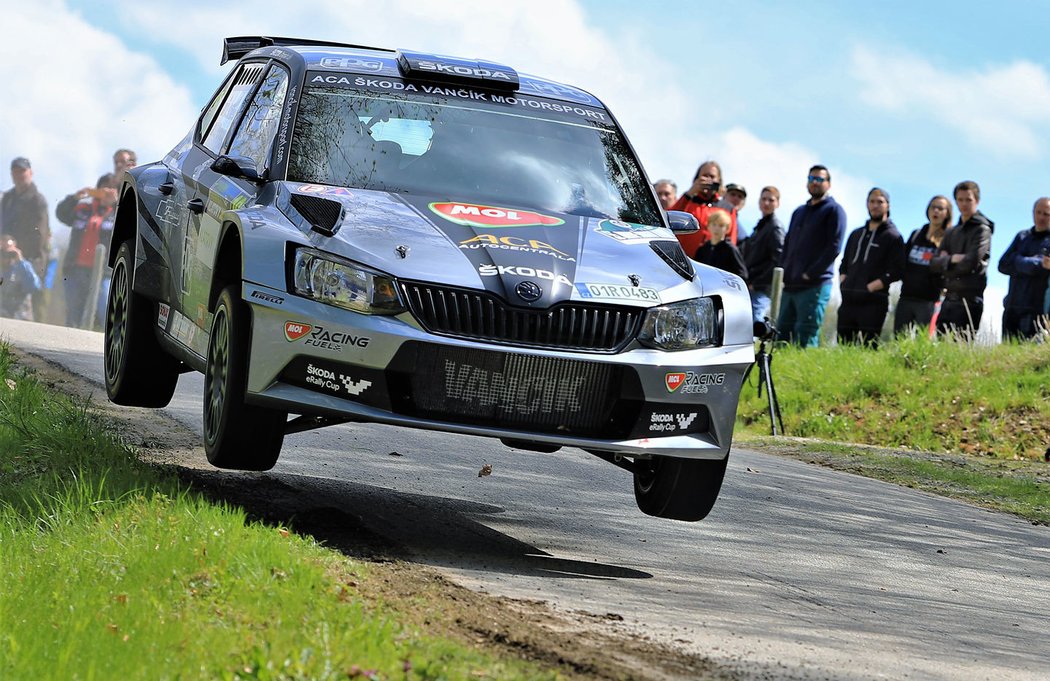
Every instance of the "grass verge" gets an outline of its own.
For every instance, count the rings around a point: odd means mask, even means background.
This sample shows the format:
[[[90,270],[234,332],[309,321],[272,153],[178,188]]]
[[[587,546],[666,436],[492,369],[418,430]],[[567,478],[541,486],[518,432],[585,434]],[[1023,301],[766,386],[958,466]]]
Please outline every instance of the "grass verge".
[[[1009,343],[991,347],[917,337],[897,339],[875,350],[846,346],[802,350],[788,346],[775,349],[772,369],[787,437],[770,438],[766,392],[759,398],[755,372],[742,392],[738,416],[737,443],[976,503],[982,506],[1012,513],[1035,522],[1050,524],[1050,465],[1043,462],[1050,443],[1050,345]]]
[[[9,349],[0,348],[0,573],[0,679],[216,678],[221,679],[479,679],[560,679],[560,670],[509,656],[501,657],[454,640],[431,636],[408,624],[395,609],[361,596],[372,589],[369,566],[327,550],[311,538],[249,520],[241,509],[209,502],[165,472],[141,463],[130,448],[113,438],[83,404],[49,394],[30,373],[14,370]],[[440,602],[427,602],[425,608],[440,609]]]

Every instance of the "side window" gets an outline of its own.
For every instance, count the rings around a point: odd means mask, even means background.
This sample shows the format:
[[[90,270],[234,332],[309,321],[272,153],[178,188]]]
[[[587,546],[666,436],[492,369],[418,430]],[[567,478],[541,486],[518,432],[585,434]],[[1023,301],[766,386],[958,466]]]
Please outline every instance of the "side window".
[[[254,161],[256,169],[260,174],[265,170],[270,150],[275,139],[280,121],[288,85],[289,74],[281,67],[273,66],[248,108],[233,139],[228,153],[232,156],[238,155],[248,157]]]
[[[203,140],[204,147],[217,154],[221,153],[221,147],[228,133],[243,107],[247,98],[252,92],[261,78],[265,64],[244,64],[232,82],[232,86],[215,119]]]
[[[236,78],[230,76],[223,84],[213,97],[205,109],[200,121],[197,132],[198,139],[203,139],[214,121],[221,105],[226,98]]]

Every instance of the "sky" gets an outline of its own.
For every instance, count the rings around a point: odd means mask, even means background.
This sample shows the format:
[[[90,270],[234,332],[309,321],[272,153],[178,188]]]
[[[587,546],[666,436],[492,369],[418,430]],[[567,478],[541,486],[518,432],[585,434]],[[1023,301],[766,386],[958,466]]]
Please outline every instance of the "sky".
[[[905,238],[924,223],[927,201],[969,178],[981,186],[981,210],[995,222],[986,318],[998,316],[1007,281],[994,267],[1016,233],[1031,226],[1033,201],[1050,193],[1045,155],[1050,136],[1050,55],[1046,48],[1050,2],[1001,0],[993,7],[968,0],[880,3],[816,0],[798,4],[756,0],[643,3],[617,0],[370,0],[258,1],[247,3],[50,0],[0,0],[0,40],[7,56],[0,64],[6,97],[0,112],[0,163],[21,155],[31,159],[37,184],[52,205],[111,168],[111,153],[120,146],[135,149],[141,163],[159,159],[182,138],[231,65],[219,66],[223,37],[234,35],[283,35],[491,59],[524,72],[575,85],[601,98],[623,126],[651,180],[668,177],[685,189],[702,160],[719,160],[727,181],[745,185],[749,197],[739,221],[746,232],[758,220],[757,199],[761,187],[774,184],[782,191],[781,220],[806,199],[805,175],[814,162],[830,167],[833,194],[846,209],[851,230],[865,223],[867,190],[876,185],[890,193],[892,217]],[[11,178],[0,175],[0,188],[9,188]]]

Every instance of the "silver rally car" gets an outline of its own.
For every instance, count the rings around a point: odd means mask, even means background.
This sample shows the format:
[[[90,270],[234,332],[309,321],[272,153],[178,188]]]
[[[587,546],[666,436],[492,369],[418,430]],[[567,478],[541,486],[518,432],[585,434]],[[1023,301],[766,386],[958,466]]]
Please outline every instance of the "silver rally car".
[[[517,73],[507,66],[484,61],[283,38],[227,38],[222,61],[239,60],[187,135],[162,161],[138,167],[124,176],[111,249],[112,280],[105,331],[105,379],[112,402],[158,408],[170,402],[180,372],[204,372],[204,448],[213,466],[262,471],[275,465],[286,434],[347,422],[373,422],[498,438],[509,446],[545,452],[576,446],[633,472],[637,506],[650,515],[691,521],[706,517],[718,495],[725,472],[743,373],[754,360],[750,299],[740,278],[691,262],[674,235],[698,229],[689,214],[664,214],[628,141],[603,103],[577,88]]]

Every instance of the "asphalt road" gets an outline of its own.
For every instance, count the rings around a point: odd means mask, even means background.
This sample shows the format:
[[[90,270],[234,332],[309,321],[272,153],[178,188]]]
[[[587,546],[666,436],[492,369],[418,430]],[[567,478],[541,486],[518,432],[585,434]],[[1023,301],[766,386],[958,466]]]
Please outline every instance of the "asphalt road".
[[[693,525],[642,516],[635,508],[629,473],[576,449],[546,455],[509,449],[494,440],[379,426],[348,425],[287,437],[280,463],[268,474],[297,489],[319,509],[337,508],[406,549],[417,561],[438,567],[464,585],[500,595],[546,600],[560,609],[619,614],[632,630],[741,668],[747,677],[865,679],[1050,679],[1050,528],[897,486],[741,449],[733,451],[722,496],[708,520]],[[101,334],[0,319],[0,338],[82,375],[102,389]],[[199,433],[202,384],[200,375],[184,375],[168,414]],[[491,464],[492,475],[477,477],[482,465]]]

